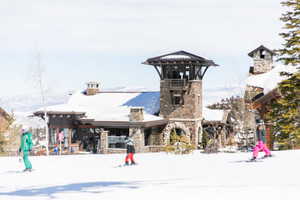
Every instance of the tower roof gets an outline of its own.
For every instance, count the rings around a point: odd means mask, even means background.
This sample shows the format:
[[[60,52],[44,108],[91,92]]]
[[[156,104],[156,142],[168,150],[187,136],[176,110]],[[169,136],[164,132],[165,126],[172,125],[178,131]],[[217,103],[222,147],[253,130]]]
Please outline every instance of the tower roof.
[[[262,45],[260,45],[260,46],[249,53],[248,52],[248,56],[253,57],[255,52],[260,50],[264,50],[268,52],[272,55],[275,55],[275,53],[271,50]]]
[[[216,64],[211,60],[206,59],[204,58],[185,51],[178,51],[171,53],[162,55],[160,56],[150,58],[146,60],[143,64],[154,65],[170,65],[187,64],[212,66],[219,66]]]

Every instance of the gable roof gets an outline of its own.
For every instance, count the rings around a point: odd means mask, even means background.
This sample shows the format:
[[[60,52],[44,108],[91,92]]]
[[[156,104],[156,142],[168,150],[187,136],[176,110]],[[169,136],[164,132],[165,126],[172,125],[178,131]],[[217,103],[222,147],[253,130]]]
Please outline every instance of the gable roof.
[[[176,62],[176,61],[180,61],[182,63],[186,62],[190,63],[191,62],[203,65],[214,66],[219,66],[216,64],[211,60],[209,60],[200,56],[181,50],[182,51],[177,51],[172,53],[166,54],[159,56],[150,58],[146,60],[143,64],[154,65],[160,63],[171,61]]]
[[[268,52],[272,55],[275,55],[275,53],[271,50],[262,45],[260,45],[260,46],[249,53],[248,52],[248,56],[253,57],[255,52],[260,50],[264,50]]]

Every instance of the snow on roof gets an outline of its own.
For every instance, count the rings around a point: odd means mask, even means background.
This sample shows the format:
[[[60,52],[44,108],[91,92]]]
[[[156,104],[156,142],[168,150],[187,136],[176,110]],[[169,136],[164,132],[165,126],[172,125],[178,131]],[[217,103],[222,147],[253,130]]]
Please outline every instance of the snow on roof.
[[[159,112],[159,99],[160,97],[159,92],[117,92],[102,92],[95,95],[87,96],[81,92],[77,92],[72,95],[67,103],[58,105],[52,106],[47,107],[47,111],[64,112],[85,112],[88,119],[93,119],[96,121],[129,121],[130,107],[144,107],[145,112],[144,115],[144,121],[160,120],[163,119],[152,114]]]
[[[265,94],[269,92],[278,86],[278,82],[279,83],[289,77],[284,76],[280,76],[281,71],[282,72],[295,73],[297,70],[295,66],[290,66],[278,64],[270,71],[262,74],[257,75],[253,75],[247,78],[246,83],[247,85],[257,87],[263,88]]]
[[[216,110],[210,109],[205,106],[203,108],[203,116],[204,120],[211,121],[221,121],[223,120],[224,112],[223,110]]]
[[[168,55],[166,56],[160,58],[162,59],[191,59],[191,57],[186,55]]]
[[[160,92],[154,91],[156,92],[123,92],[125,91],[102,92],[92,96],[88,96],[84,94],[80,91],[75,93],[70,97],[69,101],[65,104],[61,104],[47,107],[47,111],[62,112],[85,112],[87,117],[87,118],[96,120],[97,121],[129,121],[130,107],[144,107],[145,112],[144,115],[144,120],[146,121],[159,120],[163,119],[154,115],[154,114],[159,112],[160,108]],[[213,101],[203,106],[203,115],[205,120],[210,120],[221,121],[223,117],[223,110],[214,110],[206,108],[206,106],[215,101]],[[43,111],[42,109],[39,110]]]

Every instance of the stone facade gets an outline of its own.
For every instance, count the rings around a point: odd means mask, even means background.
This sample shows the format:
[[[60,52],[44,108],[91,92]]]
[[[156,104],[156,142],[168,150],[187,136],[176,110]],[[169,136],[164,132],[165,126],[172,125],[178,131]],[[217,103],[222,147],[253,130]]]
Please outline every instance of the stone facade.
[[[252,70],[249,71],[249,76],[265,73],[270,71],[273,67],[273,52],[263,46],[259,47],[248,54],[253,60],[253,65]],[[246,103],[250,103],[252,99],[258,95],[259,94],[263,93],[263,88],[260,88],[247,85],[245,89],[245,94],[244,96]],[[246,128],[250,129],[255,130],[256,125],[255,122],[255,115],[254,113],[247,110],[245,116],[245,124]]]
[[[273,68],[273,58],[274,52],[267,48],[262,45],[252,51],[248,54],[253,60],[253,67],[250,68],[249,75],[254,75],[268,72],[269,71]]]
[[[142,128],[130,128],[129,131],[129,136],[132,137],[133,141],[134,141],[134,145],[136,152],[144,152],[145,143],[144,138],[144,129]]]
[[[261,51],[256,51],[253,55],[253,62],[254,66],[253,74],[258,74],[265,73],[271,70],[272,69],[273,61],[272,54],[267,51],[263,51],[265,52],[263,56],[264,56],[262,59]]]
[[[90,81],[92,82],[88,82],[87,84],[86,95],[90,96],[93,95],[97,95],[95,94],[99,93],[100,89],[99,91],[100,83],[98,82]]]
[[[139,121],[143,121],[144,119],[144,108],[142,107],[133,107],[131,108],[130,109],[130,121],[136,122]]]
[[[163,133],[163,145],[168,143],[170,131],[174,128],[178,128],[184,131],[186,135],[190,138],[191,144],[198,145],[199,128],[201,133],[202,107],[202,80],[189,80],[182,90],[177,91],[173,91],[167,83],[163,79],[161,82],[161,100],[160,115],[170,121],[169,125],[165,129]],[[172,98],[172,96],[175,92],[180,93],[182,97],[183,101],[180,105],[174,105]]]
[[[99,153],[103,153],[104,154],[109,153],[108,150],[108,131],[101,130],[100,136],[100,140],[99,140],[100,142],[99,147],[100,145],[99,152]]]
[[[160,86],[160,115],[167,119],[202,119],[202,80],[194,80],[188,81],[186,85],[180,90],[173,90],[167,82],[166,80],[162,80]],[[179,105],[174,105],[172,98],[173,93],[179,93],[183,98],[183,102]]]

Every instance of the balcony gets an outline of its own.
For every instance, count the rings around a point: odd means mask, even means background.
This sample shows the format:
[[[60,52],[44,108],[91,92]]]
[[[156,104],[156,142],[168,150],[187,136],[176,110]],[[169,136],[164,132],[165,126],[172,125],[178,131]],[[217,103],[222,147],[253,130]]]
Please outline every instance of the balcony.
[[[184,79],[165,79],[164,82],[165,87],[167,87],[171,89],[184,89],[187,85],[187,83],[188,81]]]

